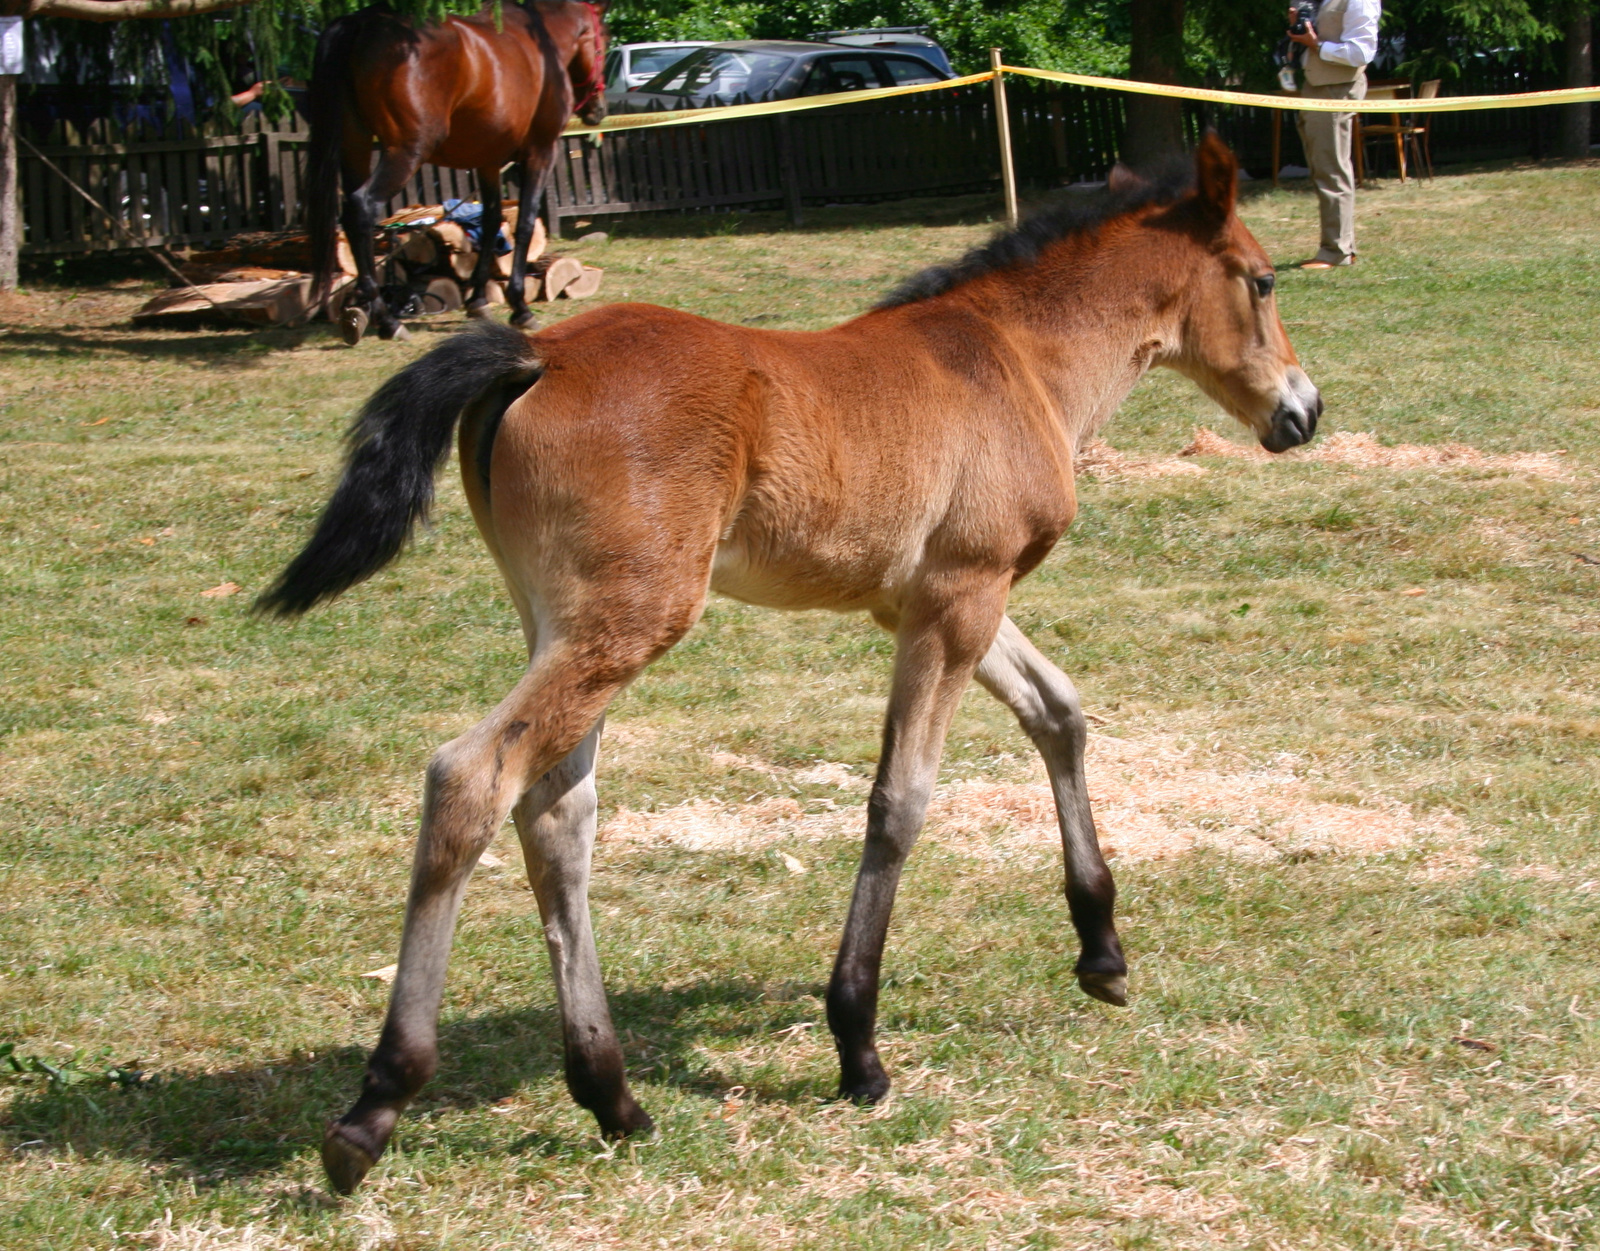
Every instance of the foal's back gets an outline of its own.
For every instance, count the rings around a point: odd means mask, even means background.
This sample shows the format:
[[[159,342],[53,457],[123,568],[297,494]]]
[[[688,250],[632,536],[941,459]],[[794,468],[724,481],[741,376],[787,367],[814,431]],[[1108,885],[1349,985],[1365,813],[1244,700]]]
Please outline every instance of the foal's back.
[[[615,554],[639,544],[713,589],[751,603],[794,608],[857,608],[892,613],[908,586],[944,565],[1027,572],[1063,531],[1072,517],[1071,449],[1045,395],[999,326],[959,301],[879,311],[823,332],[784,332],[734,326],[648,305],[612,305],[567,321],[532,340],[544,367],[542,379],[504,413],[490,459],[490,506],[478,513],[492,544],[523,544],[536,532],[527,572],[536,583],[555,543],[584,546],[592,534]],[[478,471],[464,467],[470,492]]]

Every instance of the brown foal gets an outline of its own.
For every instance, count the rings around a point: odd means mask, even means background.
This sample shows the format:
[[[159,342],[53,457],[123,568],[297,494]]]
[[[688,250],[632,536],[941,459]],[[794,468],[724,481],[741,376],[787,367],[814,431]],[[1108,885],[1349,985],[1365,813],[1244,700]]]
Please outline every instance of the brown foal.
[[[608,37],[602,14],[610,0],[527,0],[486,7],[482,13],[418,27],[379,4],[333,21],[319,37],[308,103],[311,124],[306,201],[317,291],[324,294],[334,272],[340,182],[344,188],[343,224],[359,274],[340,315],[345,341],[357,344],[371,321],[384,339],[407,337],[404,328],[378,292],[373,245],[376,224],[390,198],[400,192],[424,162],[477,172],[483,209],[480,246],[466,306],[474,315],[484,315],[501,224],[501,170],[509,161],[519,169],[519,209],[507,296],[514,326],[535,321],[525,299],[526,256],[542,191],[549,175],[562,129],[575,111],[591,126],[605,117],[603,69]]]
[[[1065,853],[1067,904],[1082,947],[1075,974],[1085,993],[1115,1005],[1126,1001],[1126,965],[1113,924],[1114,883],[1099,850],[1084,779],[1085,722],[1072,684],[1005,615],[1009,589],[1046,556],[1074,516],[1073,456],[1152,364],[1178,368],[1277,452],[1310,439],[1322,406],[1277,317],[1269,259],[1235,215],[1236,161],[1211,136],[1181,178],[1146,182],[1120,171],[1100,201],[1047,212],[953,265],[917,276],[868,314],[822,333],[765,332],[637,303],[606,306],[531,337],[500,327],[456,336],[385,383],[357,420],[344,476],[307,547],[260,601],[265,609],[292,615],[340,592],[390,560],[430,501],[433,475],[457,424],[466,497],[523,623],[529,667],[501,705],[431,760],[401,948],[388,1016],[355,1106],[328,1129],[322,1155],[334,1188],[348,1193],[379,1158],[402,1111],[437,1068],[437,1021],[454,925],[472,867],[509,814],[515,819],[553,964],[571,1093],[612,1137],[651,1126],[629,1090],[601,979],[586,897],[596,813],[594,770],[605,710],[615,694],[692,628],[712,590],[758,605],[866,611],[897,639],[881,758],[868,809],[865,849],[826,1000],[846,1097],[876,1101],[890,1086],[874,1043],[880,963],[897,883],[933,790],[943,741],[962,690],[973,676],[1014,712],[1049,768]]]

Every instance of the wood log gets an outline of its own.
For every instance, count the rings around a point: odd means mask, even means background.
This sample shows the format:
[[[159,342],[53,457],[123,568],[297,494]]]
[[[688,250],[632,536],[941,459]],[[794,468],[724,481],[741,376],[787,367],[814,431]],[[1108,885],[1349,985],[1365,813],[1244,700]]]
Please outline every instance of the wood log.
[[[234,236],[222,249],[190,252],[185,258],[186,264],[224,268],[252,267],[308,273],[311,269],[311,246],[309,236],[303,232],[249,232]],[[344,234],[340,232],[337,238],[336,259],[341,273],[354,276],[356,272],[354,258]]]
[[[592,297],[599,292],[604,272],[597,267],[583,266],[581,274],[567,285],[560,293],[561,298],[574,299],[584,299]]]
[[[544,300],[549,301],[556,299],[568,286],[582,276],[583,266],[573,257],[561,256],[553,259],[543,276],[542,291]]]

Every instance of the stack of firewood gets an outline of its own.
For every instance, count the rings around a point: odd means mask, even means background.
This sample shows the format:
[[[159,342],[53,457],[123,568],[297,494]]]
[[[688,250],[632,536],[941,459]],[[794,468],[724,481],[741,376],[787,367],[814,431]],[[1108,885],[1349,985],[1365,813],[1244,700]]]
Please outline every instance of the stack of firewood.
[[[310,238],[303,232],[251,232],[235,236],[222,249],[190,253],[178,268],[189,285],[166,290],[143,306],[135,316],[135,323],[180,325],[219,321],[257,325],[302,324],[320,311],[312,307]],[[444,205],[413,207],[386,220],[376,242],[379,282],[389,288],[401,286],[416,297],[412,307],[425,314],[460,310],[478,259],[471,235],[462,224],[447,220]],[[544,222],[536,220],[527,253],[527,290],[530,300],[582,299],[598,294],[603,272],[572,257],[548,252]],[[329,319],[337,319],[356,273],[353,255],[341,231],[337,245],[338,274],[324,308]],[[509,250],[496,256],[494,274],[485,293],[491,304],[504,304],[503,284],[512,271]],[[513,245],[518,209],[510,207],[501,231],[508,247]]]
[[[471,236],[463,225],[446,219],[443,205],[415,207],[384,221],[383,226],[396,237],[391,256],[404,264],[411,278],[452,278],[464,287],[469,284],[479,259]],[[547,237],[543,221],[536,218],[527,251],[528,292],[530,299],[548,301],[559,298],[582,299],[597,294],[604,272],[565,255],[546,253]],[[495,257],[496,280],[491,280],[487,293],[490,303],[504,302],[500,284],[511,277],[512,251],[506,250]],[[519,210],[507,207],[501,234],[508,248],[513,248]]]

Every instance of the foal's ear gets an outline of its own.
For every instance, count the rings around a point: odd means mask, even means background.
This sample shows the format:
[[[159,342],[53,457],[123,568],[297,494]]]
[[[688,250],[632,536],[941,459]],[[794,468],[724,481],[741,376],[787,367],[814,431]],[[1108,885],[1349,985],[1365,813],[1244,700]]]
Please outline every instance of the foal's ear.
[[[1234,212],[1237,194],[1238,162],[1230,148],[1219,138],[1214,130],[1207,130],[1196,153],[1196,175],[1197,199],[1221,222]]]
[[[1118,194],[1134,191],[1146,185],[1146,180],[1136,173],[1127,165],[1118,160],[1109,172],[1107,186],[1111,192]]]

